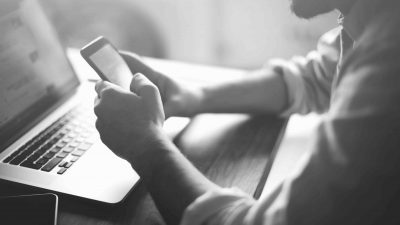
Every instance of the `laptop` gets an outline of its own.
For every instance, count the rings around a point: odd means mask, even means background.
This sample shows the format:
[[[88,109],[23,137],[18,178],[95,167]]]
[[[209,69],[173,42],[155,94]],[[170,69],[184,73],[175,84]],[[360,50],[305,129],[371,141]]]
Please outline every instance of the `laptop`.
[[[0,179],[38,187],[60,193],[112,204],[122,201],[138,181],[139,177],[128,162],[116,156],[102,143],[94,126],[95,122],[95,117],[93,113],[93,105],[95,94],[93,86],[79,78],[73,69],[55,32],[40,5],[35,1],[24,1],[18,9],[0,18]]]

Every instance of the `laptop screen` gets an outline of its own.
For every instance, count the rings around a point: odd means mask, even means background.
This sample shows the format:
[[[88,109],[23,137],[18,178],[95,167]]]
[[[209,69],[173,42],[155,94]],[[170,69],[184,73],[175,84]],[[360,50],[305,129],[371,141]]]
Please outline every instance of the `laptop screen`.
[[[0,152],[27,129],[34,125],[38,118],[63,99],[78,86],[79,82],[67,59],[63,48],[50,24],[43,13],[39,13],[32,18],[26,18],[30,15],[24,15],[21,9],[0,18]]]

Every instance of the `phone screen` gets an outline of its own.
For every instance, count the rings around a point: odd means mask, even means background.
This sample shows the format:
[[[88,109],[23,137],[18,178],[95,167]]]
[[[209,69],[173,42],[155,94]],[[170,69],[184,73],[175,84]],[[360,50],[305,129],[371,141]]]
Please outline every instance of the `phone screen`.
[[[99,49],[91,55],[89,57],[92,62],[96,65],[98,69],[109,81],[122,87],[129,90],[130,83],[132,78],[132,74],[129,68],[119,53],[109,44],[105,44]]]
[[[6,225],[10,224],[11,225],[39,224],[42,225],[55,225],[57,221],[57,211],[58,199],[56,195],[52,194],[40,194],[36,195],[30,195],[7,197],[0,197],[0,223]]]

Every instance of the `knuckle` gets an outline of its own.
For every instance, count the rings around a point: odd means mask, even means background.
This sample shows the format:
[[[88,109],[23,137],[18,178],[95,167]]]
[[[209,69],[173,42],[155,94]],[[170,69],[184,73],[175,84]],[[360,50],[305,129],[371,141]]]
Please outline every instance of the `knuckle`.
[[[101,107],[101,102],[100,102],[94,106],[94,114],[99,118],[101,115],[101,110],[102,112]],[[96,123],[97,125],[97,120]]]
[[[101,131],[101,122],[98,118],[95,123],[95,126],[98,131]]]
[[[114,97],[116,93],[116,90],[112,89],[114,88],[108,87],[106,89],[105,87],[102,91],[101,98],[105,100],[109,100],[109,99]]]
[[[155,84],[149,83],[145,83],[147,84],[144,84],[139,88],[143,91],[157,92],[159,91],[157,87],[158,86],[153,85]]]
[[[94,113],[98,119],[103,120],[107,118],[107,114],[109,113],[109,109],[105,106],[104,102],[100,102],[99,104],[94,107]]]
[[[104,135],[101,133],[99,133],[99,137],[102,142],[102,143],[106,144],[106,140]]]

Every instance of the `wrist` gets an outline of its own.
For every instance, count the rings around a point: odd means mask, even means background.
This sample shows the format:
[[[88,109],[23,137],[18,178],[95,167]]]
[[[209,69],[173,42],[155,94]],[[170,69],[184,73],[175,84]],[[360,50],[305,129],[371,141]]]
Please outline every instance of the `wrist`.
[[[208,113],[213,112],[213,108],[212,105],[213,103],[211,98],[212,98],[213,87],[211,86],[203,86],[199,88],[198,93],[198,102],[196,110],[196,114],[204,113]]]
[[[189,117],[195,116],[195,115],[206,112],[205,109],[205,87],[201,87],[203,86],[196,88],[193,92],[193,97],[187,105],[191,106],[189,107],[188,107],[190,111],[189,112]]]
[[[179,94],[172,98],[172,101],[167,105],[167,109],[164,110],[167,112],[169,112],[168,116],[176,116],[191,117],[195,116],[195,115],[203,112],[204,90],[202,87],[189,87],[191,88],[186,88],[182,90]]]
[[[152,128],[151,135],[150,135],[143,139],[142,149],[140,149],[140,153],[130,158],[129,161],[134,169],[138,172],[142,179],[147,180],[151,178],[157,169],[162,163],[167,156],[175,151],[177,151],[174,145],[167,136],[162,129],[157,127],[158,128]],[[138,149],[132,149],[132,152],[138,151]]]

